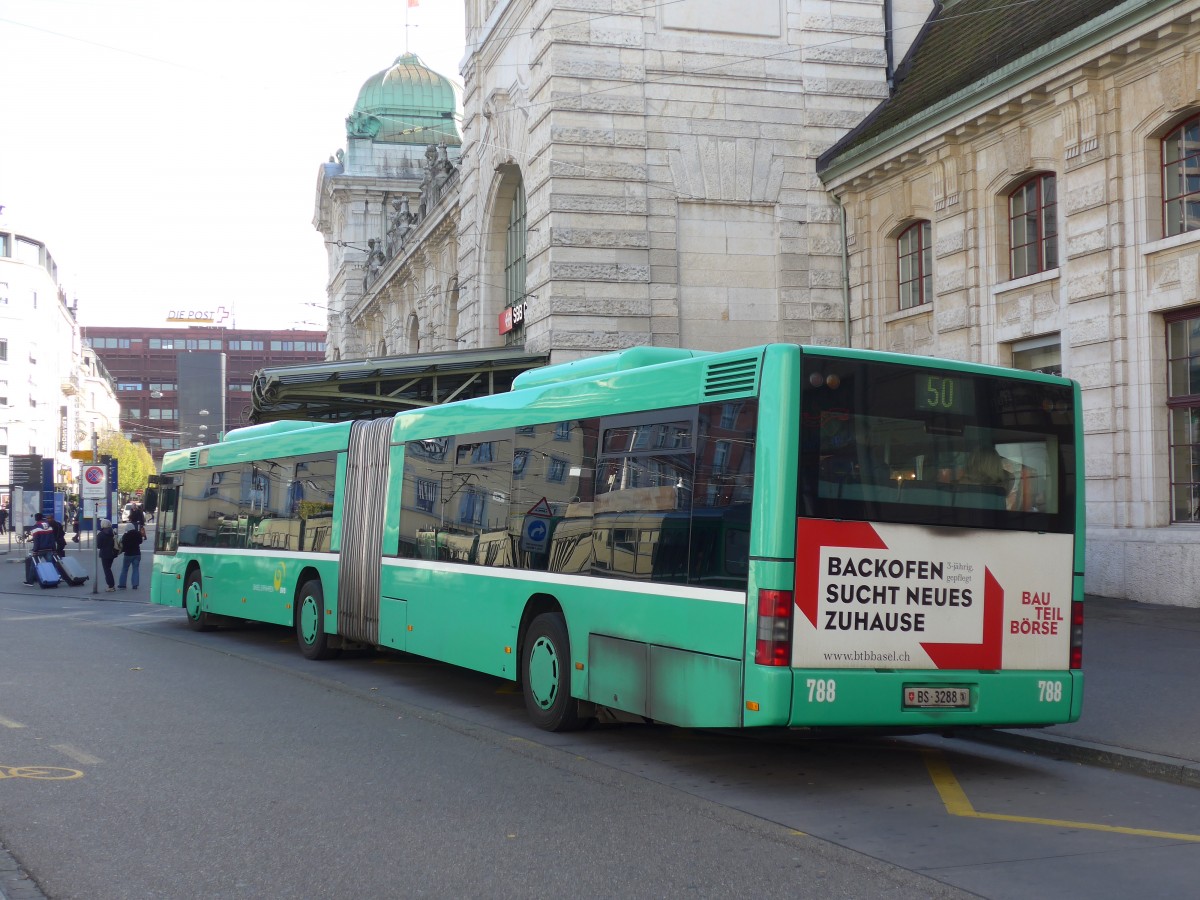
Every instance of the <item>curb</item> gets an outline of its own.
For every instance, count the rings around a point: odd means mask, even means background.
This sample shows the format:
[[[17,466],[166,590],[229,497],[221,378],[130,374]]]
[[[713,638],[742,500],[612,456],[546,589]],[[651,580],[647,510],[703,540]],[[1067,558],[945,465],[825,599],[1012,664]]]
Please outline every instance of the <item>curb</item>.
[[[955,738],[1017,749],[1033,753],[1131,773],[1184,786],[1200,788],[1200,763],[1194,761],[1094,743],[1061,736],[1036,736],[1019,732],[1001,730],[955,733]]]
[[[25,872],[4,846],[0,843],[0,900],[47,900],[46,896],[29,874]]]

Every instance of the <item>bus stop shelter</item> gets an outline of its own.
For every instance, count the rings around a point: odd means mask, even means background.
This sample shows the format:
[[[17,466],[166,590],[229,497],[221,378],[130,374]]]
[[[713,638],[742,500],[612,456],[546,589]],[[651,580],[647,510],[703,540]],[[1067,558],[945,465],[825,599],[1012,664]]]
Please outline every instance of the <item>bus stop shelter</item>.
[[[282,367],[265,368],[255,373],[249,419],[252,424],[281,420],[332,421],[381,418],[403,411],[509,391],[517,374],[549,363],[549,355],[528,353],[522,347],[497,348],[325,362]]]

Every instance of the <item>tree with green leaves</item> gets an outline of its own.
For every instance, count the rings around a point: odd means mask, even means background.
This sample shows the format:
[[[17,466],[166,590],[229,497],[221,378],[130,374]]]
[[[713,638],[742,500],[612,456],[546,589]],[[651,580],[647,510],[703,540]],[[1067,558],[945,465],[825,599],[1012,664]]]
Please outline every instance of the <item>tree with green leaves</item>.
[[[99,452],[102,457],[106,455],[116,459],[118,463],[118,482],[117,489],[123,496],[144,491],[147,486],[149,477],[156,472],[150,452],[144,443],[133,443],[118,432],[107,432],[99,438]]]

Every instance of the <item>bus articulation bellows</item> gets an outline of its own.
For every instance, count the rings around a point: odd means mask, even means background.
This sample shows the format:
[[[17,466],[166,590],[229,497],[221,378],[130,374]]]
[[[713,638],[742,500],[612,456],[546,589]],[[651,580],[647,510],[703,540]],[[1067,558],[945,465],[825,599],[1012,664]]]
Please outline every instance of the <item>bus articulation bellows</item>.
[[[721,353],[641,348],[526,372],[509,393],[404,412],[388,419],[339,423],[280,422],[234,430],[216,445],[168,454],[164,461],[152,589],[154,602],[182,607],[195,630],[247,619],[293,628],[303,655],[317,660],[362,646],[408,652],[518,681],[533,721],[550,731],[579,727],[603,709],[693,728],[869,726],[902,729],[1042,725],[1076,720],[1082,703],[1083,498],[1078,386],[1064,378],[951,361],[864,351],[779,344]]]

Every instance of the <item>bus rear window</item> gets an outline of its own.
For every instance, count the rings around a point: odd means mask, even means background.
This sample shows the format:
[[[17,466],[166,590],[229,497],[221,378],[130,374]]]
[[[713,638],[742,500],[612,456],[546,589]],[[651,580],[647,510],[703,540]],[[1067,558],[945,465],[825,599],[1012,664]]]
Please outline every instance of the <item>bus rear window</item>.
[[[1072,388],[1068,385],[909,366],[808,356],[803,366],[799,515],[948,526],[1065,532],[1074,530],[1074,468],[1076,463]]]

